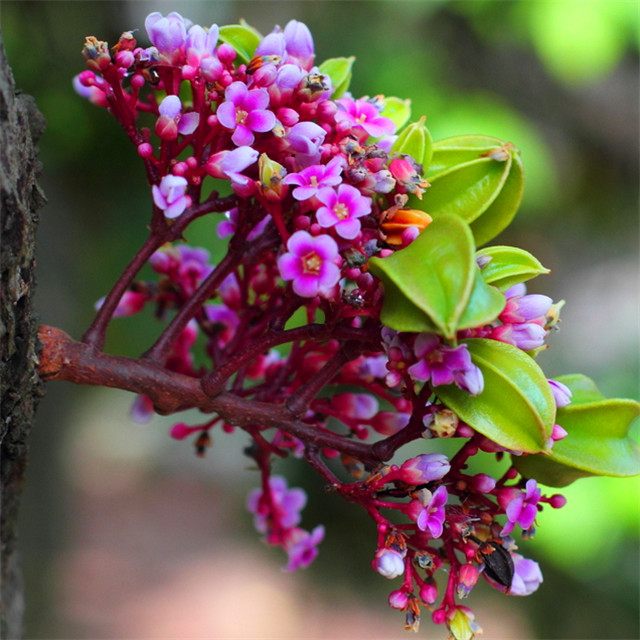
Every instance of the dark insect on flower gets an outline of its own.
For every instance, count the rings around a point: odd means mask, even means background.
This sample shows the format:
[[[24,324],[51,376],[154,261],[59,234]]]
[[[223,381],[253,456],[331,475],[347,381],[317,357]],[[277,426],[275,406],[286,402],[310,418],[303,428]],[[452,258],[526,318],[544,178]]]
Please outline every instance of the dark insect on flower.
[[[511,586],[514,574],[514,564],[510,553],[501,545],[493,541],[481,543],[478,552],[485,567],[485,574],[494,581],[508,589]]]
[[[197,456],[201,458],[205,456],[207,448],[212,447],[212,441],[210,437],[207,432],[203,432],[197,439],[195,442],[195,451]]]

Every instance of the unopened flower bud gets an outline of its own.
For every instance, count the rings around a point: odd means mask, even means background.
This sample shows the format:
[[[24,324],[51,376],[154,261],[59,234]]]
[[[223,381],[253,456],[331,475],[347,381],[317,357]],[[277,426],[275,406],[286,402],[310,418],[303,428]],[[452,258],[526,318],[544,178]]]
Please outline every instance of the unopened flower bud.
[[[422,484],[443,478],[450,471],[450,465],[446,456],[442,454],[433,453],[431,454],[422,454],[408,460],[403,463],[398,473],[398,479],[408,484],[417,485]]]
[[[471,482],[471,487],[476,491],[480,493],[489,493],[495,488],[496,484],[496,480],[490,476],[480,473],[473,476]]]
[[[178,135],[178,129],[177,124],[174,119],[168,116],[161,115],[156,122],[155,129],[156,134],[164,141],[171,141],[176,139]]]
[[[463,598],[467,597],[477,582],[480,574],[478,567],[474,564],[468,563],[461,566],[459,571],[458,578],[459,582],[458,583],[457,592],[459,597]]]
[[[381,411],[376,414],[371,421],[371,425],[376,432],[387,436],[395,434],[407,425],[411,414],[400,412]]]
[[[437,585],[433,582],[425,582],[421,587],[419,593],[420,598],[425,604],[430,605],[436,602],[438,595]]]
[[[455,611],[450,611],[447,616],[447,626],[453,640],[473,640],[476,634],[481,633],[481,629],[475,622],[475,616],[467,607],[456,607]]]
[[[394,212],[382,223],[381,227],[386,235],[386,243],[393,245],[401,245],[403,242],[403,232],[410,228],[417,228],[419,232],[424,230],[432,221],[432,217],[426,212],[414,209],[401,209]]]
[[[391,607],[399,610],[403,610],[407,607],[409,600],[409,596],[405,591],[401,590],[395,590],[390,593],[388,597],[388,602]]]
[[[554,423],[551,435],[551,440],[554,442],[564,439],[569,433],[561,426]]]
[[[550,497],[548,502],[551,507],[557,509],[564,507],[566,505],[567,501],[566,497],[560,494],[555,494]]]
[[[404,562],[400,554],[395,551],[388,549],[379,549],[376,554],[373,563],[373,568],[381,575],[388,579],[392,579],[396,578],[404,573]]]

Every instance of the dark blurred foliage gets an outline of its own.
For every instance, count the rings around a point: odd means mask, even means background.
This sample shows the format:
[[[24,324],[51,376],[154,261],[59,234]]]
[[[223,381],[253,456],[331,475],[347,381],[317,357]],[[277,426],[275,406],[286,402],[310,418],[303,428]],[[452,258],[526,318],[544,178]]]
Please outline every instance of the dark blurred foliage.
[[[49,203],[43,213],[39,237],[39,311],[43,320],[79,336],[92,317],[93,306],[143,239],[151,202],[140,162],[117,125],[103,112],[74,95],[70,78],[83,68],[80,51],[85,34],[115,41],[122,30],[142,26],[147,12],[176,10],[202,24],[235,22],[242,16],[264,33],[294,17],[308,23],[316,39],[318,59],[354,54],[357,58],[352,89],[354,95],[380,93],[412,98],[414,118],[426,113],[434,138],[463,133],[481,133],[511,140],[521,148],[528,179],[525,201],[517,221],[497,241],[522,246],[537,255],[554,273],[531,288],[568,301],[561,332],[541,361],[550,375],[578,370],[594,377],[608,395],[638,395],[637,282],[638,215],[638,7],[636,2],[574,0],[489,2],[329,2],[33,2],[4,0],[0,19],[17,86],[35,97],[49,124],[40,149],[44,166],[43,184]],[[547,514],[538,539],[526,544],[524,549],[542,562],[546,582],[536,596],[510,604],[526,614],[538,638],[638,638],[638,482],[590,480],[569,489],[570,502],[565,512]],[[78,403],[87,403],[93,391],[54,385],[42,405],[34,437],[22,532],[27,577],[28,637],[80,637],[56,607],[57,571],[62,553],[83,545],[75,528],[65,441]],[[337,607],[342,594],[357,587],[373,604],[384,608],[386,584],[367,573],[373,546],[373,529],[364,515],[324,492],[317,479],[306,475],[299,462],[283,465],[292,482],[309,490],[308,523],[327,522],[328,533],[319,562],[310,575],[326,587],[326,598]],[[108,349],[127,354],[140,354],[159,330],[151,317],[116,321],[110,333]],[[216,249],[214,223],[207,220],[187,235],[194,244]],[[240,492],[232,501],[245,545],[255,544],[241,507],[244,498]],[[162,461],[149,452],[151,473],[164,474]],[[241,439],[236,437],[215,447],[241,447]],[[112,438],[126,438],[126,424]]]

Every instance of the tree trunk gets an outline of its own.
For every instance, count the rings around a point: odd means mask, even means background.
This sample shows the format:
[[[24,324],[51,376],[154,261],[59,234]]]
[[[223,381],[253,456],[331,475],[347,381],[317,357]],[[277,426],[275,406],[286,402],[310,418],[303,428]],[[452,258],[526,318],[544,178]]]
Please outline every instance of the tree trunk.
[[[38,218],[36,211],[46,202],[37,182],[40,166],[37,156],[36,142],[44,130],[44,120],[31,97],[17,93],[0,34],[0,263],[1,277],[0,316],[0,429],[2,500],[0,520],[0,540],[1,544],[0,637],[13,640],[22,637],[22,617],[24,601],[16,535],[18,511],[26,467],[30,432],[38,399],[43,394],[43,386],[37,374],[37,327],[32,305],[35,281],[35,231]]]

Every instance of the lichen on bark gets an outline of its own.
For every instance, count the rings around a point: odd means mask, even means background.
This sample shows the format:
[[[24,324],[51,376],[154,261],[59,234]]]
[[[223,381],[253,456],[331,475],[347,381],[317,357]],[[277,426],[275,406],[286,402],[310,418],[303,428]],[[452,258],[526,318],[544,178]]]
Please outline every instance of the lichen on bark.
[[[24,605],[21,574],[16,535],[18,512],[27,463],[30,433],[38,400],[44,390],[37,372],[37,324],[33,310],[33,297],[35,282],[35,233],[38,220],[37,211],[46,201],[37,181],[41,168],[36,144],[44,129],[44,120],[31,97],[17,92],[0,35],[0,263],[2,290],[0,298],[0,371],[1,393],[0,418],[2,508],[0,525],[1,539],[1,564],[0,637],[10,639],[22,636],[22,616]]]

